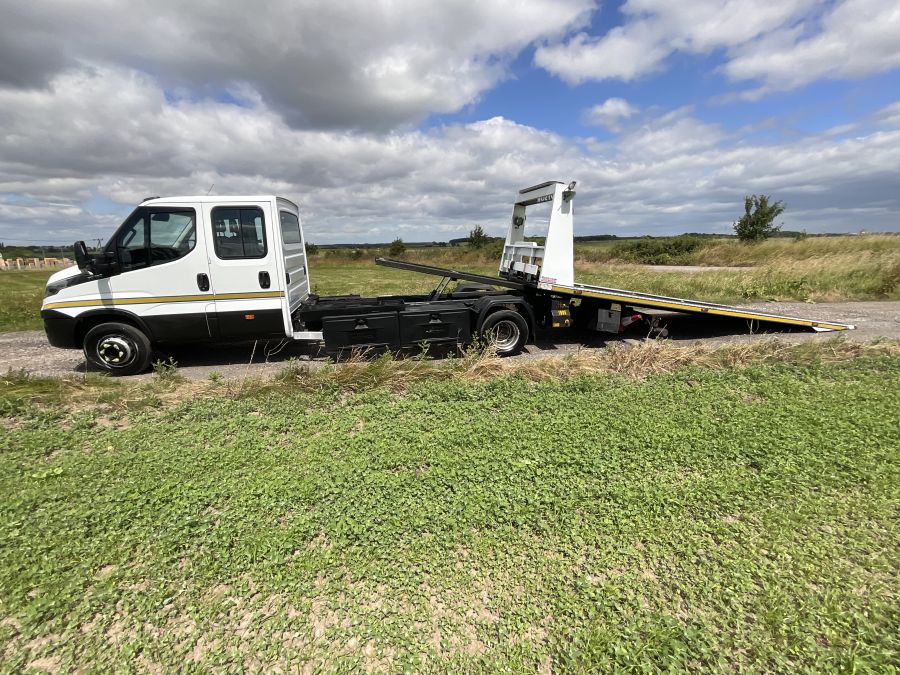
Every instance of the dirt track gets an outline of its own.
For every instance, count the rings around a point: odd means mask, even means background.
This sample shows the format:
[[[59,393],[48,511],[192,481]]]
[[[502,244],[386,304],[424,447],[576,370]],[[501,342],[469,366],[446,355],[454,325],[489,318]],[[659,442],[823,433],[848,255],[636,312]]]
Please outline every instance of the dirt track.
[[[870,341],[880,337],[900,338],[900,302],[854,302],[811,304],[790,302],[747,305],[764,311],[855,324],[858,329],[841,333],[819,333],[777,329],[750,335],[745,321],[674,315],[667,316],[664,320],[673,341],[717,343],[760,339],[764,336],[776,336],[784,341],[826,340],[840,334],[851,340]],[[324,364],[324,358],[312,356],[301,345],[285,344],[279,351],[277,341],[267,344],[249,344],[208,347],[181,347],[167,352],[178,362],[180,373],[192,379],[206,378],[213,371],[232,378],[250,375],[258,377],[275,374],[292,357]],[[84,371],[84,360],[80,351],[55,349],[49,346],[42,331],[0,333],[0,372],[23,370],[38,374],[58,375]],[[540,334],[536,344],[528,346],[528,353],[515,358],[531,359],[583,349],[597,349],[622,340],[640,340],[647,337],[638,330],[619,337],[588,333],[568,336],[564,339],[552,342]]]

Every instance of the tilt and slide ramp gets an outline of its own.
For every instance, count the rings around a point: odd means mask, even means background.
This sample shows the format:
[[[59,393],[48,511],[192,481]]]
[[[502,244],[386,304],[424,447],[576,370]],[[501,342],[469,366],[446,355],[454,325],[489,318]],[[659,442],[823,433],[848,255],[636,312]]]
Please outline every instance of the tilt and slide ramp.
[[[742,307],[678,298],[598,286],[579,284],[564,286],[553,284],[535,284],[421,264],[384,258],[376,258],[376,265],[443,277],[451,281],[464,280],[522,291],[526,287],[553,294],[578,298],[593,298],[644,309],[664,310],[697,315],[730,317],[753,321],[810,328],[817,332],[839,331],[856,329],[854,325],[830,321],[823,321],[770,313]]]

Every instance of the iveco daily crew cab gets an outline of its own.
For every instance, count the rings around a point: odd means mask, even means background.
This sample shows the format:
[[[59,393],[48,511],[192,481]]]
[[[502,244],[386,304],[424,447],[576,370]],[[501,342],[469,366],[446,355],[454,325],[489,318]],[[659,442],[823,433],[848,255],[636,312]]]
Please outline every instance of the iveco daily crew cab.
[[[182,197],[145,200],[121,225],[100,255],[89,257],[82,242],[76,243],[76,265],[52,275],[47,284],[42,314],[48,339],[53,346],[84,349],[89,364],[114,373],[127,374],[143,371],[150,363],[152,343],[236,340],[285,336],[291,332],[287,307],[297,307],[309,292],[307,266],[297,206],[288,200],[267,196],[234,197]]]
[[[746,319],[751,322],[801,326],[818,330],[845,330],[853,326],[759,312],[749,309],[575,283],[573,271],[574,184],[552,181],[520,190],[516,196],[497,278],[401,261],[378,259],[378,264],[444,277],[431,294],[375,297],[343,296],[321,297],[310,293],[310,278],[299,210],[295,203],[277,196],[206,196],[145,199],[123,222],[101,253],[89,254],[83,242],[75,242],[76,266],[55,273],[47,282],[41,314],[50,344],[64,348],[81,348],[89,365],[113,374],[135,374],[149,367],[155,345],[280,339],[317,342],[330,354],[349,349],[399,349],[427,344],[468,344],[476,334],[488,335],[499,355],[513,355],[522,349],[538,328],[563,329],[573,325],[604,332],[620,333],[630,324],[647,320],[644,308]],[[546,243],[541,245],[525,237],[526,210],[537,204],[549,209]]]

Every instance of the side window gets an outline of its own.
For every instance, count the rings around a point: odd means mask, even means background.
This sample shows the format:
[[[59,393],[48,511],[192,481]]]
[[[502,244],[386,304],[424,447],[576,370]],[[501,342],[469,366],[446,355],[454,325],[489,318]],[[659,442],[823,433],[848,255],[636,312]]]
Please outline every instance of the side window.
[[[302,244],[300,226],[298,218],[295,214],[285,211],[280,211],[280,216],[283,244]]]
[[[179,259],[194,249],[196,242],[196,230],[193,212],[151,212],[149,216],[149,229],[150,265],[157,265]]]
[[[140,213],[135,216],[120,229],[116,237],[116,249],[121,270],[125,272],[147,266],[146,213]]]
[[[179,259],[194,249],[196,242],[195,214],[193,210],[143,210],[131,218],[119,231],[116,236],[116,248],[119,262],[122,272],[170,262]]]
[[[215,252],[218,257],[224,259],[261,258],[266,257],[267,249],[264,218],[262,210],[256,207],[217,207],[212,210],[213,235]]]

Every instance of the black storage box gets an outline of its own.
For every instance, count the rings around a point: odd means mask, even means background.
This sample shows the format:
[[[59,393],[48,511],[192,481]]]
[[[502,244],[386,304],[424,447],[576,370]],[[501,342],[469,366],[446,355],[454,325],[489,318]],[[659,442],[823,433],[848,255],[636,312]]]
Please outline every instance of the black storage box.
[[[409,305],[399,313],[400,333],[401,343],[406,347],[424,342],[437,343],[469,343],[471,331],[471,310],[463,304],[453,304],[442,302],[419,305]]]
[[[361,315],[325,317],[322,321],[322,328],[326,351],[336,351],[355,347],[368,348],[396,348],[400,346],[400,338],[397,312],[386,312]]]

